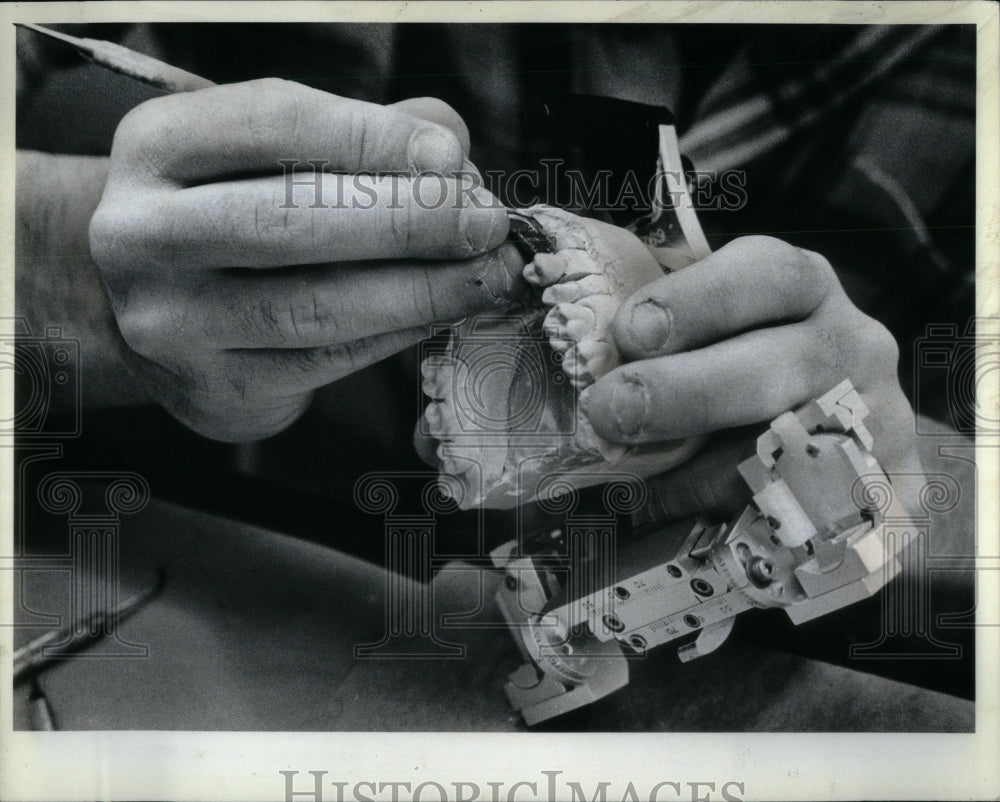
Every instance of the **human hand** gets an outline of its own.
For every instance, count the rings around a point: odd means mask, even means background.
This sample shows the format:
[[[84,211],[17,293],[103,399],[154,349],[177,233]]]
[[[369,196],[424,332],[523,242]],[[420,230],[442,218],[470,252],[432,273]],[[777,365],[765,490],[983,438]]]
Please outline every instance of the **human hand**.
[[[852,305],[829,263],[820,255],[794,247],[779,240],[763,236],[737,239],[698,263],[645,285],[618,309],[613,326],[616,344],[629,362],[603,377],[581,394],[580,404],[598,434],[614,443],[639,444],[719,431],[702,452],[680,467],[648,480],[656,518],[676,519],[704,512],[729,517],[747,503],[750,494],[737,471],[737,464],[752,453],[763,423],[823,393],[848,377],[872,412],[866,423],[874,438],[873,452],[892,480],[895,492],[911,509],[924,482],[915,446],[914,415],[897,379],[898,346],[887,329]]]
[[[91,252],[99,266],[136,379],[179,420],[208,437],[235,441],[259,439],[281,430],[304,412],[313,390],[418,342],[430,322],[453,320],[505,301],[522,265],[511,245],[497,249],[507,236],[506,212],[486,190],[471,187],[467,129],[455,112],[442,102],[424,98],[386,107],[342,98],[286,81],[266,79],[151,100],[129,113],[116,131],[107,186],[90,225]],[[307,172],[284,176],[280,160],[296,160]],[[307,161],[326,160],[325,172],[316,179]]]

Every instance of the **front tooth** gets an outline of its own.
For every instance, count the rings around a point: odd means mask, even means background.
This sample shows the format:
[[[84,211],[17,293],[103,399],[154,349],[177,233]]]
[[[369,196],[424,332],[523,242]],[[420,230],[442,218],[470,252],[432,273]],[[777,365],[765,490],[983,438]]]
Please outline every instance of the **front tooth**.
[[[580,389],[580,380],[579,375],[580,367],[576,348],[571,348],[565,353],[561,367],[568,377],[571,383],[575,388]]]
[[[577,280],[554,284],[546,288],[542,295],[543,303],[550,305],[566,302],[575,302],[595,295],[608,294],[609,290],[606,279],[601,275],[589,275]]]
[[[560,254],[544,253],[538,253],[534,258],[523,270],[523,276],[528,282],[538,286],[545,286],[555,283],[564,277],[568,266]]]

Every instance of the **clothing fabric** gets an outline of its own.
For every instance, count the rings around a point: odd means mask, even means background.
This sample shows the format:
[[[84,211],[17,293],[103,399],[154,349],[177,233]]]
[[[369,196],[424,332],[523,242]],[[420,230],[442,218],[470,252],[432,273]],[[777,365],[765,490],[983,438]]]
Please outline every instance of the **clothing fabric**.
[[[913,374],[910,354],[930,323],[952,323],[963,331],[973,313],[975,27],[971,26],[738,25],[408,24],[308,25],[294,24],[149,24],[128,26],[64,26],[77,35],[110,38],[222,83],[276,75],[342,95],[382,103],[423,95],[439,96],[460,112],[471,130],[472,159],[482,171],[538,171],[542,200],[547,190],[542,160],[554,156],[576,159],[574,149],[541,136],[524,122],[530,110],[549,97],[569,93],[601,94],[672,108],[677,119],[683,149],[698,170],[739,170],[745,176],[746,204],[739,209],[699,213],[713,248],[741,234],[768,233],[823,254],[834,264],[849,295],[862,310],[886,324],[901,343],[901,383],[926,413],[948,415],[945,387]],[[53,65],[52,52],[21,30],[17,146],[60,152],[108,153],[117,120],[152,91],[63,54]],[[348,422],[330,440],[331,465],[413,465],[409,430],[420,411],[415,351],[338,382],[318,399],[316,414]],[[307,416],[287,435],[295,449],[315,447],[316,421]],[[327,487],[332,477],[310,464],[296,480]],[[302,460],[281,460],[277,472],[286,478]],[[359,395],[380,403],[353,404]]]

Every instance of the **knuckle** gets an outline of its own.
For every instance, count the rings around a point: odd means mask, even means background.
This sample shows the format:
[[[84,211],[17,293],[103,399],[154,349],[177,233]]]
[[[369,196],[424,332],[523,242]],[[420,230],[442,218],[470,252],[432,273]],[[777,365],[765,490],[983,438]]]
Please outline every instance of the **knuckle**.
[[[818,322],[810,325],[812,333],[806,358],[811,370],[820,375],[830,374],[836,377],[849,377],[859,389],[897,381],[896,373],[899,357],[899,347],[893,335],[883,324],[852,307],[849,311],[842,310],[834,317],[822,317],[823,323]]]
[[[846,331],[833,326],[809,325],[810,336],[804,343],[804,354],[803,361],[806,375],[813,376],[840,375],[850,368],[850,359],[846,358],[849,352],[849,337],[845,337]]]
[[[132,351],[159,363],[177,366],[190,361],[189,357],[194,353],[201,338],[197,334],[191,336],[192,311],[190,306],[174,294],[167,294],[157,289],[135,287],[134,277],[120,294],[115,305],[117,325],[124,341]]]
[[[300,344],[316,340],[320,337],[337,340],[338,334],[338,317],[331,306],[322,299],[317,291],[311,291],[301,300],[288,301],[286,308],[284,326],[292,340]]]
[[[298,130],[301,112],[302,85],[284,79],[268,77],[238,85],[236,98],[244,107],[244,122],[246,129],[252,140],[265,147],[276,145],[281,143],[284,132]]]
[[[116,257],[120,250],[118,240],[123,227],[123,223],[117,210],[107,201],[102,201],[92,216],[89,226],[89,239],[91,256],[99,267],[113,267],[117,261]]]
[[[865,352],[877,366],[895,369],[898,363],[900,353],[898,343],[887,327],[875,319],[862,315],[862,319],[858,326],[860,339]]]
[[[146,305],[132,302],[118,313],[117,318],[119,329],[124,340],[131,350],[143,356],[154,357],[161,349],[165,335],[163,315]]]
[[[276,77],[264,77],[244,82],[240,85],[252,93],[255,92],[263,92],[269,94],[273,94],[280,97],[297,92],[301,85],[293,81],[287,79]]]
[[[144,140],[151,135],[155,135],[165,102],[170,101],[168,97],[150,99],[129,110],[121,119],[114,134],[112,151],[118,148],[128,149]]]
[[[738,247],[753,260],[776,271],[775,278],[779,285],[788,288],[801,297],[810,299],[811,305],[818,306],[838,282],[832,265],[821,254],[800,248],[780,239],[765,235],[752,235],[735,240],[732,245]]]
[[[188,111],[190,100],[182,95],[170,95],[146,101],[128,112],[118,125],[113,139],[111,152],[112,162],[130,173],[144,173],[153,177],[160,177],[168,173],[178,157],[173,143],[177,141],[179,133],[188,127],[190,121]]]
[[[470,137],[467,125],[459,113],[449,104],[443,100],[433,97],[420,97],[413,102],[420,104],[420,116],[430,121],[435,122],[443,126],[456,137],[463,150],[467,151],[469,147]]]
[[[737,248],[746,253],[757,255],[763,258],[779,261],[786,261],[794,257],[797,249],[783,240],[767,235],[754,235],[742,236],[725,247]]]
[[[821,288],[826,292],[837,280],[835,272],[829,261],[819,253],[801,248],[793,248],[798,258],[794,262],[800,281]]]
[[[439,98],[431,96],[421,96],[410,99],[407,103],[414,107],[419,107],[422,117],[427,120],[447,125],[453,121],[461,121],[462,119],[458,112],[447,102]]]
[[[169,219],[168,211],[147,195],[139,202],[125,203],[103,200],[91,218],[88,230],[91,256],[105,274],[117,272],[129,266],[143,263],[148,256],[167,249],[163,247]]]

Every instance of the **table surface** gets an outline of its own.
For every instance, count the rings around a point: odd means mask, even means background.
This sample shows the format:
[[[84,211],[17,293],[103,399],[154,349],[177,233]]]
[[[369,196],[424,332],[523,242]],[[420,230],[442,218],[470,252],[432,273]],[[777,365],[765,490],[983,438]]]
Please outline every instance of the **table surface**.
[[[148,656],[136,658],[70,659],[48,668],[40,678],[62,730],[132,729],[289,731],[414,730],[520,730],[525,725],[509,707],[502,687],[508,674],[520,665],[520,654],[506,630],[476,625],[442,630],[447,640],[464,646],[464,658],[357,660],[355,646],[379,641],[385,630],[386,573],[379,567],[320,545],[153,499],[144,511],[121,521],[121,599],[152,583],[159,565],[169,576],[165,593],[119,626],[121,639],[148,646]],[[629,687],[541,728],[610,731],[973,731],[974,704],[967,700],[760,644],[760,640],[741,636],[739,629],[717,652],[685,665],[667,645],[630,664]],[[431,584],[435,613],[472,612],[484,598],[478,622],[498,620],[491,598],[498,576],[456,562],[438,573]],[[68,615],[69,572],[26,572],[18,585],[22,622],[38,611]],[[936,531],[971,532],[975,503],[967,498]],[[14,728],[28,728],[26,685],[15,692]],[[18,644],[40,635],[45,628],[26,626],[16,630]],[[950,535],[941,548],[959,554],[971,546]],[[972,469],[950,459],[949,471]],[[922,446],[933,457],[934,443]]]

